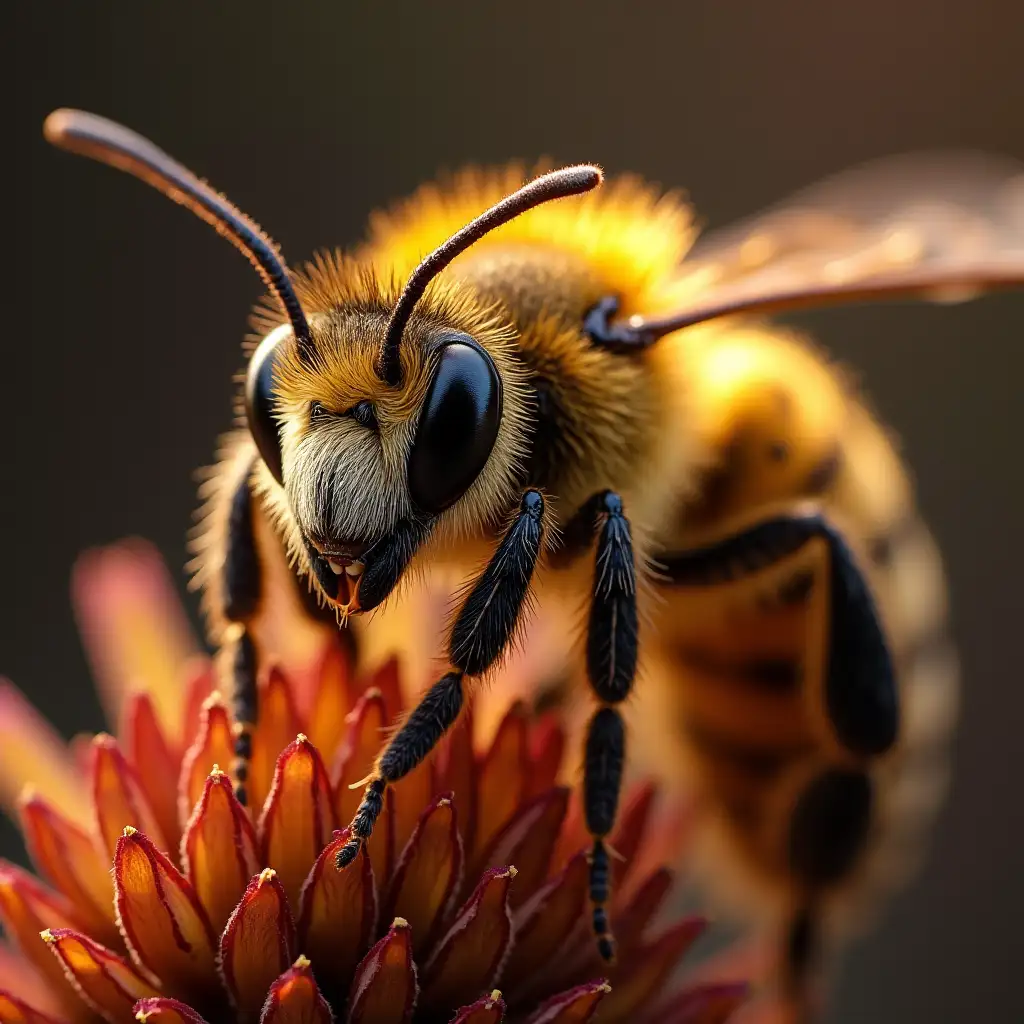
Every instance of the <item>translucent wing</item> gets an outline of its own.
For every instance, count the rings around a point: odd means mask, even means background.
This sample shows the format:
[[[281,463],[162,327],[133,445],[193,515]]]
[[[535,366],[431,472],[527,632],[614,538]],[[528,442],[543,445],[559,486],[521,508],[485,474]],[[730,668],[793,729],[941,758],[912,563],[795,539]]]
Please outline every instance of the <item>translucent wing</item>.
[[[988,289],[1024,283],[1024,166],[1009,159],[969,153],[888,157],[836,175],[791,197],[778,206],[737,225],[710,233],[700,239],[682,266],[671,295],[680,305],[668,316],[630,318],[627,324],[640,344],[687,325],[735,312],[772,310],[907,295],[942,301],[965,299]]]

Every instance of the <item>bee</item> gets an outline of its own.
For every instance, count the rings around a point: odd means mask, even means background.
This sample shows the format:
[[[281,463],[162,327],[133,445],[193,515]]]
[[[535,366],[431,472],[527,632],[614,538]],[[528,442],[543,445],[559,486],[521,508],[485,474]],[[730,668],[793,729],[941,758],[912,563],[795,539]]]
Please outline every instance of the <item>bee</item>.
[[[744,225],[699,239],[685,204],[627,177],[604,186],[597,166],[571,166],[524,181],[519,171],[465,173],[377,216],[361,249],[325,254],[292,273],[269,238],[241,211],[150,142],[99,116],[61,109],[44,124],[50,142],[134,174],[205,220],[249,258],[269,289],[242,388],[242,415],[209,485],[198,569],[212,642],[229,655],[236,729],[235,780],[243,803],[257,701],[257,666],[266,656],[268,573],[290,571],[311,611],[342,623],[382,606],[420,566],[457,565],[468,580],[448,633],[446,670],[383,748],[337,861],[343,869],[371,835],[388,787],[419,764],[458,718],[471,691],[505,656],[525,622],[534,591],[579,594],[589,604],[579,669],[596,703],[583,737],[583,808],[591,840],[589,893],[596,948],[606,961],[615,955],[608,912],[613,830],[627,750],[623,712],[642,663],[658,678],[665,760],[686,765],[720,834],[757,883],[777,895],[792,986],[806,976],[821,919],[856,879],[873,845],[906,825],[890,796],[948,731],[950,722],[924,708],[948,707],[957,680],[947,648],[941,566],[892,443],[851,384],[804,340],[755,318],[776,309],[897,296],[952,300],[1024,281],[1024,172],[1016,164],[969,158],[930,166],[896,159],[843,175]]]

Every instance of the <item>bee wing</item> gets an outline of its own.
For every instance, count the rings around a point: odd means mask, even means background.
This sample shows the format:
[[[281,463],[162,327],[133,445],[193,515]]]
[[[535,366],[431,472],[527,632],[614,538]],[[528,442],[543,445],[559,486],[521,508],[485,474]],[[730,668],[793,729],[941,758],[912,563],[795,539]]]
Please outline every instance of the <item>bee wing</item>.
[[[881,159],[839,174],[792,196],[780,205],[737,225],[709,233],[699,240],[683,264],[671,291],[681,304],[670,315],[629,320],[630,328],[652,330],[657,334],[731,313],[773,310],[906,295],[941,301],[967,299],[987,289],[1024,283],[1024,165],[1009,159],[970,153],[909,155]]]

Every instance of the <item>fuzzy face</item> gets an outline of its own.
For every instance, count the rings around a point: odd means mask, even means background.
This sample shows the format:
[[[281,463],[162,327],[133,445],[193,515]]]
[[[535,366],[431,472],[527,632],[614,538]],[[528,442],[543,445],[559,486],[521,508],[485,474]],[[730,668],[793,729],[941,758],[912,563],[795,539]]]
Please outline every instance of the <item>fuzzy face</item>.
[[[500,523],[518,499],[517,483],[527,442],[528,398],[523,368],[510,347],[515,335],[501,309],[483,306],[466,290],[439,282],[431,286],[406,328],[401,349],[402,381],[394,388],[377,377],[375,365],[398,289],[383,285],[368,267],[337,257],[325,257],[308,267],[297,283],[313,334],[314,356],[301,359],[288,336],[278,346],[275,398],[280,428],[285,515],[299,535],[294,544],[327,598],[344,613],[363,611],[377,602],[360,601],[361,575],[402,538],[414,548],[428,536],[443,543],[477,536]],[[438,514],[425,513],[410,490],[409,466],[423,435],[418,433],[445,344],[455,336],[467,336],[489,356],[500,379],[502,402],[496,437],[481,470],[454,503]]]

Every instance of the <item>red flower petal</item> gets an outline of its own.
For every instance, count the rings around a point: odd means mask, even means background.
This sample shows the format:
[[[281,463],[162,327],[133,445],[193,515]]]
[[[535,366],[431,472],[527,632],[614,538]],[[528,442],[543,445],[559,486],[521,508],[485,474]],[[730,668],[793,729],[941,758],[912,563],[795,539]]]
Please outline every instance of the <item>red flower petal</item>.
[[[279,756],[284,748],[292,742],[299,730],[299,723],[291,691],[291,684],[278,667],[272,667],[259,691],[259,722],[253,736],[248,786],[251,806],[257,808],[262,806],[271,788]]]
[[[334,1018],[329,1006],[320,994],[310,968],[310,961],[300,956],[293,967],[280,976],[273,984],[268,994],[260,1019],[261,1024],[332,1024]]]
[[[673,886],[675,878],[672,872],[666,868],[659,868],[640,885],[614,920],[614,931],[619,946],[624,949],[642,940],[645,930],[660,908]]]
[[[22,829],[29,852],[39,873],[48,879],[75,907],[88,931],[109,944],[120,942],[120,937],[114,922],[113,889],[108,863],[102,858],[92,837],[64,816],[39,796],[29,796],[20,805]]]
[[[63,1024],[60,1020],[36,1009],[8,992],[0,990],[0,1020],[6,1024]]]
[[[521,807],[507,827],[497,838],[483,860],[485,866],[514,863],[518,869],[517,894],[512,894],[511,903],[514,909],[534,892],[547,876],[552,857],[568,804],[569,789],[555,788],[540,795]]]
[[[477,827],[473,846],[474,856],[469,859],[471,863],[488,847],[498,833],[507,823],[522,801],[528,781],[529,765],[527,754],[527,718],[525,706],[518,702],[513,704],[503,719],[478,771]]]
[[[390,1024],[401,1024],[411,1019],[418,992],[417,973],[412,954],[412,945],[409,925],[403,918],[396,918],[386,936],[374,945],[358,967],[353,984],[347,1024],[376,1024],[386,1021]]]
[[[650,1020],[659,1024],[724,1024],[747,998],[750,987],[744,983],[723,983],[706,985],[685,989],[666,998],[657,1010],[651,1014]],[[772,1015],[765,1020],[783,1020]]]
[[[600,1003],[611,990],[606,981],[598,980],[577,987],[553,997],[546,1002],[528,1018],[527,1024],[585,1024],[592,1019]]]
[[[346,733],[346,716],[356,702],[354,694],[354,670],[347,652],[336,642],[327,646],[315,675],[317,682],[311,709],[307,719],[307,733],[328,764],[333,762],[335,753]]]
[[[604,1008],[609,1018],[630,1019],[648,1002],[659,993],[663,985],[682,957],[706,928],[706,920],[692,917],[676,924],[651,941],[627,951],[623,963],[612,972],[613,990]]]
[[[206,780],[203,793],[187,826],[181,843],[181,857],[184,871],[194,887],[215,932],[221,932],[252,876],[258,872],[261,861],[255,831],[248,815],[235,798],[231,781],[222,771],[214,770]]]
[[[72,907],[60,896],[48,890],[31,875],[13,865],[0,861],[0,921],[7,937],[45,978],[55,996],[61,1000],[62,1006],[74,1006],[79,1000],[65,977],[64,971],[39,941],[39,934],[49,926],[73,927],[77,924]]]
[[[114,860],[115,902],[121,927],[130,951],[135,961],[150,969],[169,989],[201,994],[218,988],[215,966],[216,943],[212,930],[193,887],[164,854],[160,853],[144,834],[129,827],[118,841]]]
[[[180,750],[176,753],[158,719],[151,695],[147,692],[133,694],[126,705],[122,730],[124,748],[133,766],[145,797],[154,814],[162,832],[172,843],[180,836],[176,792],[167,782],[176,778],[180,767]]]
[[[272,786],[259,823],[259,834],[265,855],[265,862],[275,868],[292,905],[297,907],[302,885],[321,852],[330,839],[334,826],[330,784],[318,751],[302,733],[280,753]]]
[[[187,823],[204,790],[207,777],[217,765],[231,765],[234,758],[234,743],[229,716],[221,695],[215,691],[203,702],[199,730],[194,741],[183,757],[178,787],[178,805],[179,819],[183,825]]]
[[[361,851],[353,863],[340,872],[335,866],[336,853],[347,840],[350,833],[346,830],[336,833],[332,841],[322,852],[303,887],[300,899],[299,930],[300,945],[315,963],[330,965],[330,975],[347,979],[358,963],[373,933],[377,914],[374,880],[370,861],[365,851]]]
[[[614,831],[609,839],[609,843],[616,855],[612,862],[612,878],[613,894],[621,898],[625,896],[628,881],[637,861],[653,811],[657,790],[654,783],[644,783],[633,788],[627,794]]]
[[[47,979],[34,965],[5,943],[0,940],[0,992],[16,1003],[26,1006],[35,1011],[44,1014],[53,1014],[60,1012],[60,1004]],[[38,940],[34,945],[38,953]],[[0,1013],[0,1020],[6,1019]]]
[[[163,727],[175,730],[181,715],[183,693],[181,685],[184,666],[198,648],[173,584],[159,552],[148,542],[134,540],[83,553],[73,569],[72,596],[79,627],[109,721],[120,722],[122,703],[133,688],[144,688],[152,694]]]
[[[388,723],[396,721],[402,713],[404,706],[401,684],[401,674],[399,662],[397,656],[391,656],[378,667],[370,678],[364,692],[368,693],[372,689],[378,690],[382,696],[386,712],[386,719]]]
[[[456,894],[461,878],[463,863],[462,841],[459,833],[456,810],[449,793],[435,799],[424,811],[396,869],[389,896],[385,920],[399,912],[411,927],[415,953],[418,957],[428,948],[436,931]]]
[[[109,855],[113,856],[123,831],[128,825],[143,832],[159,850],[168,850],[166,840],[146,799],[137,776],[112,737],[105,734],[99,734],[93,739],[91,768],[93,794],[98,830],[101,840]]]
[[[503,1020],[506,1007],[500,991],[496,989],[487,996],[482,997],[472,1004],[459,1009],[451,1024],[498,1024]]]
[[[546,791],[555,785],[562,762],[566,739],[564,730],[557,716],[549,715],[542,718],[530,731],[529,744],[530,777],[527,795],[534,796]]]
[[[335,794],[336,821],[345,827],[350,823],[362,798],[363,784],[353,788],[349,787],[364,780],[372,769],[384,741],[387,718],[383,697],[379,690],[371,689],[364,693],[347,719],[348,729],[347,736],[339,754],[334,775],[337,779]],[[367,846],[377,885],[382,886],[390,876],[394,859],[394,805],[393,790],[390,786],[385,794],[385,806]]]
[[[272,869],[268,868],[252,879],[236,909],[225,927],[220,946],[221,969],[225,984],[237,1009],[243,1013],[255,1013],[263,1006],[265,993],[274,981],[286,969],[294,957],[295,931],[284,890]]]
[[[453,801],[458,810],[460,821],[460,830],[465,844],[471,846],[475,833],[477,793],[477,764],[473,745],[474,727],[473,707],[470,700],[442,747],[438,759],[438,789],[453,793]]]
[[[185,697],[177,746],[181,752],[191,744],[199,729],[203,705],[215,690],[215,673],[213,665],[209,658],[197,654],[186,664],[183,686]]]
[[[515,944],[502,973],[502,983],[519,998],[521,985],[529,985],[529,981],[563,949],[569,937],[582,919],[588,883],[588,866],[585,854],[579,852],[558,876],[550,881],[521,906],[515,916]]]
[[[77,824],[87,824],[90,818],[86,787],[64,741],[18,690],[5,679],[0,678],[0,806],[12,811],[25,786],[29,785]]]
[[[86,1004],[109,1020],[130,1019],[131,1010],[138,999],[158,995],[157,990],[127,961],[80,933],[65,929],[46,929],[40,935],[61,965],[72,985],[77,988]]]
[[[424,1005],[441,1008],[457,1005],[462,994],[488,988],[499,972],[511,941],[511,917],[509,907],[509,889],[516,874],[515,867],[487,871],[427,964],[425,972]]]
[[[139,1001],[134,1007],[135,1019],[146,1024],[207,1024],[206,1020],[193,1009],[185,1004],[171,998],[147,998]]]

